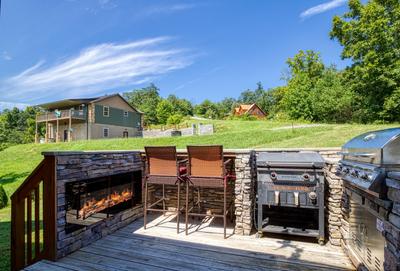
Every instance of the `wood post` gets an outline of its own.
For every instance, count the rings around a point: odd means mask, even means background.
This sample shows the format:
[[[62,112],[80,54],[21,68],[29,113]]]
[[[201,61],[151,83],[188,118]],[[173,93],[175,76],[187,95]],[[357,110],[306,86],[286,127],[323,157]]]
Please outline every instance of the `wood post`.
[[[46,113],[46,120],[45,135],[45,143],[48,143],[48,113]]]
[[[56,142],[58,143],[60,141],[59,128],[59,119],[57,115],[56,124]]]
[[[69,113],[69,120],[68,135],[68,142],[71,142],[72,138],[71,140],[71,133],[72,135],[71,131],[72,127],[71,128],[72,124],[71,115],[72,115],[72,111],[70,108]]]

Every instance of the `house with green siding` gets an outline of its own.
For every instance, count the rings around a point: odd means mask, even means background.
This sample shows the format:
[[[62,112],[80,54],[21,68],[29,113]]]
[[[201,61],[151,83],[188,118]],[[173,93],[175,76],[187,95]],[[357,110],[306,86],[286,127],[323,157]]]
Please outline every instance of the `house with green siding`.
[[[78,140],[85,140],[105,138],[142,137],[142,112],[132,107],[120,94],[115,94],[94,98],[68,99],[37,105],[44,110],[36,116],[36,126],[35,141],[54,142]],[[39,130],[41,126],[45,126],[44,138],[39,138]]]

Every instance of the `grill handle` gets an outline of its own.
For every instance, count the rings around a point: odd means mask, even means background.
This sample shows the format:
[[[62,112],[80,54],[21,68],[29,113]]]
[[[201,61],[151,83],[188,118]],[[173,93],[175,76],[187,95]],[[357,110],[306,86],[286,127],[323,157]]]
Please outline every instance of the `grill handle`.
[[[319,163],[315,163],[311,162],[307,163],[286,162],[279,163],[277,162],[264,162],[266,163],[262,166],[276,167],[293,168],[291,167],[308,168],[320,168]]]
[[[337,154],[339,155],[343,155],[357,157],[373,157],[377,154],[373,153],[369,153],[355,152],[339,152]]]

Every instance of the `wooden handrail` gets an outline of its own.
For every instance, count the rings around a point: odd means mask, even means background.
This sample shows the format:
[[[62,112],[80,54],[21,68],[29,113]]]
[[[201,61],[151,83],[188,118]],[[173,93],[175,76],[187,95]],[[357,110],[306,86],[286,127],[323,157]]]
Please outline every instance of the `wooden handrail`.
[[[56,260],[56,225],[57,219],[56,176],[55,157],[48,156],[43,160],[14,193],[11,197],[12,210],[11,233],[11,266],[12,270],[19,270],[42,259]],[[32,230],[34,234],[34,242],[32,242]],[[34,207],[34,213],[32,216],[32,207]]]
[[[37,122],[52,121],[59,119],[67,119],[69,118],[86,120],[86,111],[82,110],[73,109],[69,109],[67,110],[60,110],[60,116],[58,117],[56,116],[54,111],[51,111],[37,114],[36,119]]]

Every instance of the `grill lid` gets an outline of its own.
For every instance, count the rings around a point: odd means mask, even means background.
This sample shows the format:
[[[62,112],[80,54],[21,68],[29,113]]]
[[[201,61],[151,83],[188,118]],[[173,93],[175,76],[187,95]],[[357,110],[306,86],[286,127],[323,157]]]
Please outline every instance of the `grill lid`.
[[[257,166],[285,167],[289,168],[291,167],[314,168],[323,168],[325,164],[323,157],[319,153],[315,152],[260,152],[257,158]]]
[[[368,132],[355,137],[346,143],[343,148],[347,149],[354,148],[361,148],[368,149],[366,148],[375,149],[380,149],[385,147],[386,145],[395,140],[400,136],[400,128],[390,128],[390,129]]]
[[[374,131],[362,134],[348,141],[342,148],[343,160],[349,160],[382,166],[389,165],[400,165],[400,128],[391,128],[382,130]]]

